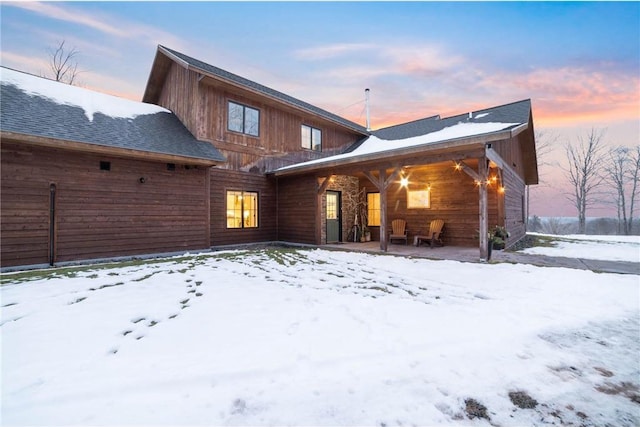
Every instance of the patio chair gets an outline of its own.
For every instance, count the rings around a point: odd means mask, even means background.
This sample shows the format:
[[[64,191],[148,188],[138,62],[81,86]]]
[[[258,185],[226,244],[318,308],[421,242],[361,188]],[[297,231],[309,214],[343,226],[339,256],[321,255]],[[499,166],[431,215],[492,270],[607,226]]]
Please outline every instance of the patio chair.
[[[430,247],[432,248],[436,246],[443,246],[443,242],[440,236],[441,236],[444,225],[444,220],[440,219],[435,220],[431,221],[428,234],[426,235],[421,235],[419,234],[414,237],[414,246],[420,246],[424,242],[429,242]]]
[[[408,233],[406,227],[406,221],[402,219],[396,219],[392,221],[392,230],[389,236],[389,243],[392,243],[393,240],[404,240],[406,246],[408,243]]]

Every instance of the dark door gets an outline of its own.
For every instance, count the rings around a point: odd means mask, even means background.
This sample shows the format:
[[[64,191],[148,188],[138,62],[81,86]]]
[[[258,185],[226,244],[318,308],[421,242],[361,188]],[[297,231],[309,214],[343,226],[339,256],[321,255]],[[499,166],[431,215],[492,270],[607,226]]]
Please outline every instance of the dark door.
[[[334,191],[327,191],[326,196],[326,243],[335,243],[341,241],[341,193]]]

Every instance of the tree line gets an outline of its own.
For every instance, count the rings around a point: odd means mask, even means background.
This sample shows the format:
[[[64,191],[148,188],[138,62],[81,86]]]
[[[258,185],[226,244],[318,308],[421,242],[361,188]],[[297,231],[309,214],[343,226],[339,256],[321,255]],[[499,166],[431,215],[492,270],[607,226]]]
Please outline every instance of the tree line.
[[[604,143],[605,130],[592,128],[586,135],[578,137],[577,141],[564,143],[564,150],[568,166],[561,167],[571,190],[565,195],[576,209],[577,215],[577,233],[582,234],[592,231],[587,229],[587,209],[595,205],[614,204],[617,213],[616,234],[632,235],[639,225],[635,219],[640,188],[640,143],[634,147],[618,146],[609,147]],[[546,134],[536,134],[536,145],[540,164],[547,164],[543,158],[550,152],[552,142]],[[528,230],[533,231],[551,231],[537,229],[542,228],[540,217],[535,216],[529,219]],[[554,229],[566,226],[566,222],[551,219],[545,227]],[[601,221],[599,229],[611,229],[611,221]],[[608,231],[606,234],[615,234]]]

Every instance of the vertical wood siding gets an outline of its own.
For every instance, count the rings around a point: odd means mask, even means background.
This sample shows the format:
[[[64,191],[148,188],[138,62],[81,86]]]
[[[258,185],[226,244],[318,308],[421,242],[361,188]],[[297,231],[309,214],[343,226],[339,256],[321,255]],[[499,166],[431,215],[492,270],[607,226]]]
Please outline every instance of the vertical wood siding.
[[[507,247],[525,236],[526,232],[524,213],[524,202],[523,198],[525,193],[525,186],[523,181],[511,171],[507,170],[503,171],[505,186],[504,201],[505,213],[504,225],[510,233],[510,237],[507,242]]]
[[[277,236],[276,191],[275,178],[271,178],[261,174],[224,170],[213,167],[210,171],[210,188],[211,210],[210,218],[211,228],[211,246],[218,246],[244,243],[276,241]],[[258,227],[241,229],[235,228],[227,228],[226,217],[226,191],[250,191],[259,193],[258,208]]]
[[[317,181],[315,177],[311,175],[304,176],[278,179],[278,240],[283,241],[312,244],[318,244],[321,242],[316,242],[316,209]]]
[[[56,262],[64,261],[188,250],[208,247],[207,223],[208,219],[205,169],[176,165],[175,171],[168,171],[166,164],[79,153],[14,144],[2,141],[1,220],[1,266],[40,264],[48,262],[49,234],[49,185],[54,182],[57,187],[56,214]],[[100,170],[100,161],[111,161],[111,171]],[[146,183],[140,184],[139,177],[145,177]]]

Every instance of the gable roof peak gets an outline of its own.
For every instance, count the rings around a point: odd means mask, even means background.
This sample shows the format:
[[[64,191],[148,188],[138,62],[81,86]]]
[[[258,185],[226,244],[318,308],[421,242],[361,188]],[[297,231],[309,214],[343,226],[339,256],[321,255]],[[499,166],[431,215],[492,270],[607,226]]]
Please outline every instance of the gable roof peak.
[[[215,66],[209,64],[162,45],[158,45],[156,57],[145,93],[144,100],[148,102],[155,102],[154,96],[158,94],[150,89],[150,84],[154,76],[154,69],[160,53],[179,63],[183,66],[213,78],[237,85],[249,90],[270,98],[274,100],[315,115],[348,128],[363,135],[369,134],[365,127],[335,114],[281,92]]]

